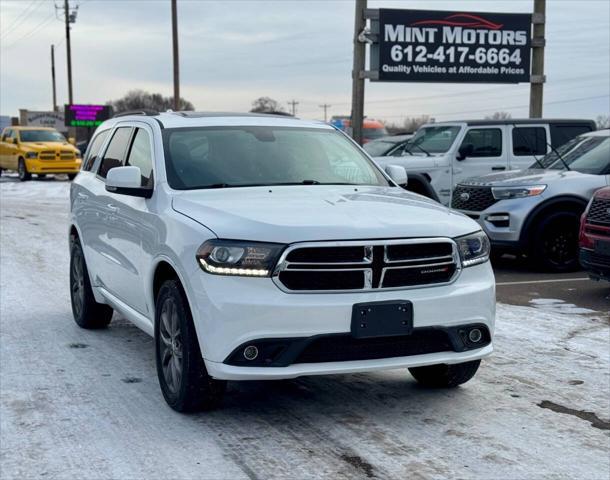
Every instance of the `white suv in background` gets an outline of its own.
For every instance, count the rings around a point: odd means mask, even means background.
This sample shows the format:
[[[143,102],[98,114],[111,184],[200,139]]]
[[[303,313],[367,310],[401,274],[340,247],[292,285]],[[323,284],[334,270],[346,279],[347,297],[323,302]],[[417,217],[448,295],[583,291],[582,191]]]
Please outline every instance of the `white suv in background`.
[[[407,181],[403,168],[394,167],[383,173],[352,140],[329,125],[277,116],[188,113],[184,112],[118,116],[99,126],[84,159],[83,169],[71,187],[70,278],[73,317],[83,328],[107,327],[115,310],[154,337],[158,377],[166,402],[178,411],[212,407],[219,402],[227,380],[274,379],[408,367],[415,378],[425,385],[452,387],[467,381],[475,374],[481,358],[491,353],[495,308],[494,278],[489,261],[489,241],[476,222],[421,196],[404,191],[395,184]]]
[[[595,124],[592,120],[562,119],[506,119],[502,120],[477,120],[434,123],[423,125],[410,140],[387,156],[375,157],[375,161],[383,168],[387,165],[404,166],[411,178],[407,189],[435,199],[444,204],[449,204],[451,191],[457,184],[470,177],[526,168],[534,163],[539,156],[543,156],[578,135],[595,130]]]

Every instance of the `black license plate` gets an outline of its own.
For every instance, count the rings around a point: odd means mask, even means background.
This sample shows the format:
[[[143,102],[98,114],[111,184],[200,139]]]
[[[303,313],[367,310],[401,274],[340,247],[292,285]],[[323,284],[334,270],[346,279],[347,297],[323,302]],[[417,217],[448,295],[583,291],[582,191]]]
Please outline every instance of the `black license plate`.
[[[610,256],[610,243],[609,241],[597,240],[595,244],[595,253],[602,254],[600,255]]]
[[[351,324],[351,333],[354,338],[364,338],[390,336],[407,335],[411,334],[413,329],[413,304],[409,301],[384,301],[380,302],[360,303],[353,305]]]

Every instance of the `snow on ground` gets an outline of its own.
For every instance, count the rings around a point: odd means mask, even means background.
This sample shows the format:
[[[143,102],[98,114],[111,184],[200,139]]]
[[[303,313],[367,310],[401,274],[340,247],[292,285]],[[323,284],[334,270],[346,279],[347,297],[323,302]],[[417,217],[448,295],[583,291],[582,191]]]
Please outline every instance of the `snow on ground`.
[[[335,478],[431,479],[440,478],[558,478],[607,479],[610,472],[610,332],[608,314],[557,307],[557,302],[539,302],[528,308],[498,304],[496,350],[471,382],[452,391],[421,389],[405,370],[366,374],[303,378],[291,381],[231,383],[223,409],[194,415],[178,415],[165,405],[156,380],[152,339],[116,315],[109,330],[84,332],[71,319],[68,286],[67,207],[69,183],[53,181],[18,183],[1,179],[0,192],[0,478],[94,478]]]

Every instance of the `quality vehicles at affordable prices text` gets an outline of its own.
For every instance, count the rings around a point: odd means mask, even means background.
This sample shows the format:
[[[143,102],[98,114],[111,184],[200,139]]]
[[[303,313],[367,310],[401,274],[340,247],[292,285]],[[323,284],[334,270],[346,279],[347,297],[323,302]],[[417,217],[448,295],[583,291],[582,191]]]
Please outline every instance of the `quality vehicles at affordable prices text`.
[[[469,177],[484,175],[489,173],[527,168],[535,161],[536,156],[542,156],[580,134],[595,130],[595,122],[588,120],[564,120],[532,119],[518,120],[508,119],[506,120],[479,120],[435,123],[422,126],[415,135],[402,149],[393,151],[390,156],[375,157],[375,161],[382,166],[390,164],[404,166],[408,173],[420,174],[413,177],[409,184],[408,189],[436,199],[445,204],[449,204],[451,189],[459,182]]]
[[[431,200],[397,187],[407,181],[404,169],[392,165],[382,172],[350,138],[327,124],[277,116],[170,112],[161,114],[119,116],[100,125],[88,149],[83,169],[71,187],[70,284],[74,320],[86,329],[108,325],[114,309],[154,337],[158,376],[164,397],[174,409],[182,411],[217,404],[228,380],[274,379],[408,367],[417,380],[426,385],[451,387],[466,382],[475,374],[481,359],[492,352],[495,308],[495,282],[489,259],[489,240],[476,222]]]
[[[53,128],[16,126],[3,129],[0,145],[0,172],[4,170],[18,171],[19,179],[23,181],[30,179],[32,174],[36,174],[40,177],[50,174],[67,174],[70,179],[74,178],[81,168],[81,158],[80,151],[66,140],[64,136]]]
[[[529,169],[520,171],[486,175],[469,179],[459,184],[454,191],[452,206],[477,221],[488,235],[496,253],[510,251],[527,254],[535,262],[546,270],[567,271],[578,268],[578,237],[580,217],[594,192],[610,184],[610,130],[601,130],[579,136],[541,159]]]

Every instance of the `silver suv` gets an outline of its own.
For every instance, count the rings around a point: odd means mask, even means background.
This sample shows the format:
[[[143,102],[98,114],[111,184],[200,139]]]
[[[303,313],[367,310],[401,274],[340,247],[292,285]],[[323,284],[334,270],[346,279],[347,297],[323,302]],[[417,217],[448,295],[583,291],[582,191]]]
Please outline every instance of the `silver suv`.
[[[539,160],[529,169],[470,178],[458,184],[453,193],[452,207],[474,219],[480,224],[491,240],[495,255],[509,251],[526,254],[545,270],[556,271],[570,271],[578,268],[578,237],[579,219],[593,193],[598,189],[610,184],[610,130],[604,130],[581,135]]]

